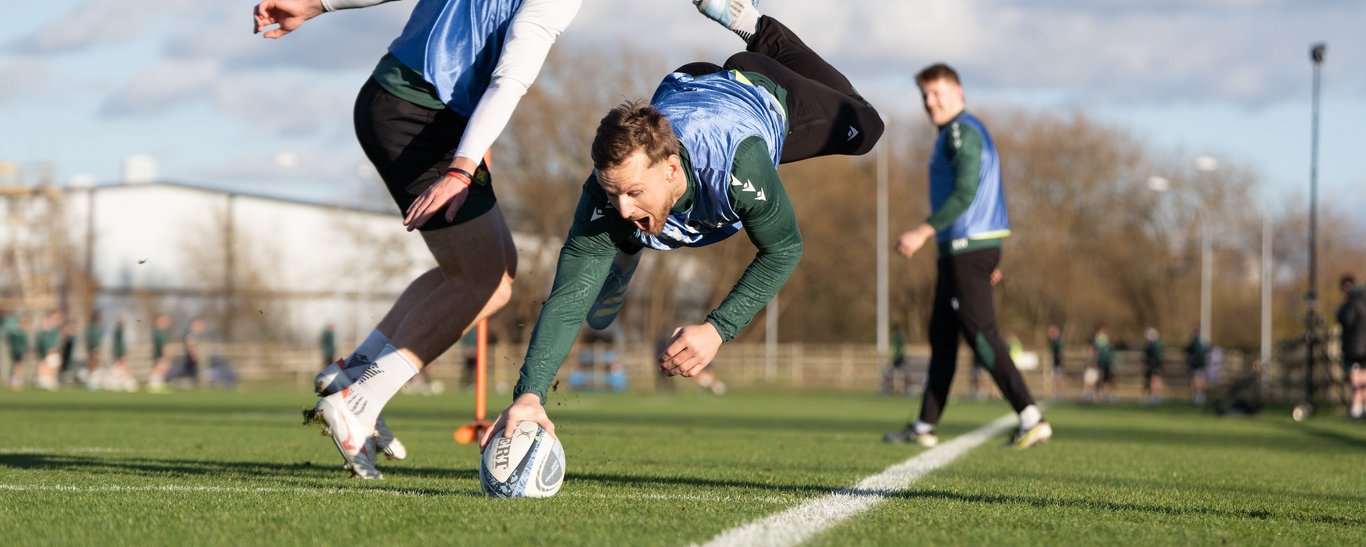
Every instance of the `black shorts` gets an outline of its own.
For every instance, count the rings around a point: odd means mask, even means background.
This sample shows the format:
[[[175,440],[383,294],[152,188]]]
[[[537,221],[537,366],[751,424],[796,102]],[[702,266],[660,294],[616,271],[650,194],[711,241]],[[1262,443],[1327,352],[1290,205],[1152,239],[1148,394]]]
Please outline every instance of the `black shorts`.
[[[1098,366],[1101,374],[1101,382],[1106,383],[1112,383],[1114,380],[1113,366]]]
[[[430,187],[441,180],[454,158],[454,152],[462,137],[468,120],[450,109],[435,110],[419,106],[393,95],[371,78],[359,91],[354,110],[354,124],[359,143],[381,177],[402,214],[406,214],[410,205]],[[469,190],[467,199],[450,222],[445,220],[444,211],[434,216],[417,229],[427,231],[458,225],[483,215],[497,205],[488,168],[481,161]]]
[[[1342,364],[1344,380],[1345,379],[1350,382],[1352,370],[1355,368],[1366,370],[1366,357],[1362,358],[1344,358]]]

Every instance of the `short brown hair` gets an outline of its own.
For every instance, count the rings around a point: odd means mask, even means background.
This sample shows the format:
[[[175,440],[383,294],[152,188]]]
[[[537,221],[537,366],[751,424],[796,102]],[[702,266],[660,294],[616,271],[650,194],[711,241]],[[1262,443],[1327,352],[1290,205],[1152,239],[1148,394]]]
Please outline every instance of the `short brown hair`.
[[[637,99],[626,102],[614,108],[601,120],[591,147],[591,157],[595,168],[604,169],[618,166],[637,151],[642,151],[653,165],[678,153],[678,142],[673,132],[671,124],[666,117],[646,101]]]
[[[950,81],[957,85],[962,86],[957,72],[945,63],[936,63],[923,69],[916,75],[915,80],[918,87],[923,87],[927,84],[941,79]]]

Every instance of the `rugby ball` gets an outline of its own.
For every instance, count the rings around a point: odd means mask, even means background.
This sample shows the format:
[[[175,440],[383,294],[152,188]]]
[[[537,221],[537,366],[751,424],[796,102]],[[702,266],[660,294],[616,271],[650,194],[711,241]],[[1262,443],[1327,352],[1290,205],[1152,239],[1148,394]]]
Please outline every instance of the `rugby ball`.
[[[482,489],[486,495],[499,498],[550,497],[557,493],[563,482],[565,467],[565,459],[561,442],[534,422],[524,421],[517,425],[512,436],[506,437],[501,428],[493,432],[489,443],[484,451],[480,467],[480,480]]]

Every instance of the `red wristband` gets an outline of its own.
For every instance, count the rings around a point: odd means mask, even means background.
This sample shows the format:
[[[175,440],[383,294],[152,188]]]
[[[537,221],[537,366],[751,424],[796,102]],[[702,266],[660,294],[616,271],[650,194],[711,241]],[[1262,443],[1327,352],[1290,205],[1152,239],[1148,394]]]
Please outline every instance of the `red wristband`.
[[[465,179],[465,184],[468,185],[472,184],[474,175],[468,171],[457,167],[450,167],[445,171],[445,175],[454,177],[463,176]]]

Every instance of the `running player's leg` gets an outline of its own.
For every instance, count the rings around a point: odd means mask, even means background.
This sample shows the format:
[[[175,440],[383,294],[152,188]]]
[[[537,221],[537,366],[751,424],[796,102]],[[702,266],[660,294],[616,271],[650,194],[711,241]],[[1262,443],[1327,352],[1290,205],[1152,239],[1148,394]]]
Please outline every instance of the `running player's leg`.
[[[790,130],[783,147],[781,163],[789,163],[813,157],[838,154],[861,155],[871,150],[883,132],[884,126],[880,114],[854,88],[846,77],[812,50],[791,31],[776,20],[766,16],[760,19],[759,30],[748,43],[747,51],[734,55],[725,62],[725,68],[756,72],[765,75],[787,91],[786,105]]]
[[[453,345],[470,325],[500,308],[510,297],[516,258],[511,235],[496,204],[485,165],[480,166],[466,202],[450,222],[440,215],[419,228],[438,265],[438,274],[423,274],[389,312],[379,330],[389,341],[352,385],[321,400],[313,413],[327,423],[337,446],[353,473],[364,478],[379,478],[374,466],[374,433],[381,409],[394,394],[427,364]],[[355,107],[355,125],[360,144],[380,175],[401,211],[441,178],[467,122],[450,110],[425,109],[391,95],[371,79],[361,90]]]
[[[925,447],[936,446],[938,439],[935,429],[946,404],[956,369],[960,327],[953,309],[954,278],[949,272],[953,266],[948,261],[941,259],[938,263],[938,275],[928,334],[931,346],[931,355],[919,417],[900,431],[889,432],[883,435],[884,442],[900,443],[913,441]]]
[[[1013,409],[1018,412],[1035,403],[1022,377],[1010,356],[1008,348],[998,332],[993,302],[990,275],[999,262],[1000,249],[985,249],[956,255],[948,259],[955,263],[954,273],[956,284],[959,288],[957,313],[963,329],[963,335],[980,361],[990,373],[1003,395],[1011,404]]]
[[[937,262],[938,276],[928,334],[931,347],[931,355],[919,421],[930,426],[937,426],[946,405],[956,371],[957,357],[960,341],[961,324],[954,310],[954,300],[958,291],[951,259],[941,259]]]

